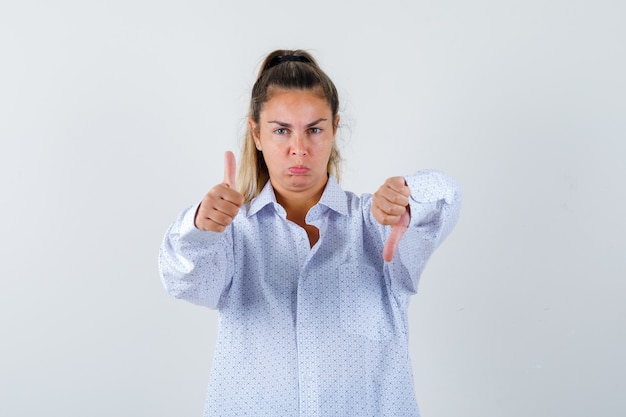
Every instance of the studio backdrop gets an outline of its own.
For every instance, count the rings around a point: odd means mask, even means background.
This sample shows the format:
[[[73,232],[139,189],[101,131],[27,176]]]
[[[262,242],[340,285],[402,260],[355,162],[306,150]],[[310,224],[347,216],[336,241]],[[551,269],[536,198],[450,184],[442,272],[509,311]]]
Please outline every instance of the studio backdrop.
[[[168,297],[160,282],[156,258],[164,232],[182,209],[199,201],[222,177],[224,150],[240,151],[250,91],[262,57],[275,48],[302,48],[311,52],[338,86],[341,101],[339,142],[344,160],[343,188],[359,193],[373,193],[386,178],[428,168],[444,170],[463,186],[464,203],[458,227],[430,260],[410,308],[410,347],[418,401],[424,417],[576,417],[625,415],[626,333],[625,191],[626,163],[625,7],[623,1],[507,1],[246,1],[26,1],[0,4],[0,151],[1,277],[0,410],[1,416],[163,416],[192,417],[201,415],[217,329],[217,313]]]

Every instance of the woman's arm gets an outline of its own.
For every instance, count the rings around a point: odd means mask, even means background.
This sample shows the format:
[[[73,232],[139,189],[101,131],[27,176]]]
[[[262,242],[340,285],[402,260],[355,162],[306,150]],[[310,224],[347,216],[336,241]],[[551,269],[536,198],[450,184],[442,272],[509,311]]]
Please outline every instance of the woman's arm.
[[[396,225],[403,215],[409,217],[405,232],[400,234],[395,255],[387,265],[392,284],[399,284],[404,291],[411,293],[416,293],[420,276],[428,260],[434,251],[450,233],[458,221],[462,196],[460,188],[454,180],[442,172],[430,170],[424,170],[403,178],[405,189],[396,185],[390,188],[396,189],[399,195],[382,198],[381,190],[385,185],[372,198],[372,214],[379,223],[389,225]],[[388,221],[386,224],[378,219],[382,216],[376,216],[376,210],[385,211],[375,207],[385,206],[394,197],[401,205],[403,201],[409,202],[402,211],[405,214],[398,214],[400,210],[389,209],[387,219],[393,219],[392,215],[396,215],[395,222]],[[381,230],[382,237],[386,242],[392,234],[392,228],[387,226]],[[402,196],[408,195],[408,199],[402,200]]]
[[[229,285],[233,275],[232,234],[232,225],[223,232],[203,231],[196,228],[194,219],[199,206],[194,206],[182,212],[166,233],[160,249],[159,258],[159,269],[162,281],[166,289],[172,296],[214,309],[218,308],[220,298]]]
[[[233,273],[233,254],[232,223],[244,201],[243,195],[234,189],[236,164],[233,152],[227,151],[224,160],[224,182],[213,187],[205,196],[201,203],[184,211],[170,227],[166,234],[160,250],[159,259],[159,267],[161,278],[168,292],[175,297],[214,309],[218,308],[221,295],[230,284]]]

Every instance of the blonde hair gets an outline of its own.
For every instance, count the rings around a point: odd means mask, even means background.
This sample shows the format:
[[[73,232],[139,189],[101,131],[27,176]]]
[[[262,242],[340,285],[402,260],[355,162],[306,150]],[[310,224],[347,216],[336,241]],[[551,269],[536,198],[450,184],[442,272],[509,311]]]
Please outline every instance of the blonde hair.
[[[315,60],[308,52],[301,50],[277,50],[272,52],[266,57],[261,66],[255,83],[252,89],[248,118],[259,124],[260,113],[265,104],[272,96],[273,90],[282,89],[319,90],[330,106],[334,121],[338,113],[339,103],[337,89],[331,80],[321,69]],[[251,128],[248,122],[241,152],[237,178],[237,188],[244,196],[247,203],[259,194],[269,178],[269,172],[261,151],[257,150]],[[336,143],[334,141],[327,167],[327,171],[340,182],[341,158]],[[333,126],[335,132],[338,126]]]

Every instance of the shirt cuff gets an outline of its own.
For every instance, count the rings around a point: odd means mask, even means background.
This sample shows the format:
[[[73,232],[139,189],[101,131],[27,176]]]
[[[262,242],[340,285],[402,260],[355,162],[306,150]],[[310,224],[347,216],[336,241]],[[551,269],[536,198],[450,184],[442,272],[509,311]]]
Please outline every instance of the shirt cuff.
[[[434,170],[425,170],[417,172],[413,175],[405,177],[407,184],[411,190],[411,199],[418,203],[432,203],[444,200],[447,204],[451,204],[455,201],[456,195],[459,190],[459,186],[453,179],[443,172]]]
[[[203,241],[207,243],[213,242],[219,238],[220,233],[211,231],[205,231],[198,229],[195,225],[195,219],[197,211],[201,203],[195,205],[190,207],[182,214],[178,229],[178,234],[183,239],[191,241]]]

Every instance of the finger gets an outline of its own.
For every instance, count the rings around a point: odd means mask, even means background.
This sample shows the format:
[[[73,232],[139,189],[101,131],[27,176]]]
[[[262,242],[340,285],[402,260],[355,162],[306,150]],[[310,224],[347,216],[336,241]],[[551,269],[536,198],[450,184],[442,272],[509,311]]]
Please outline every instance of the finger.
[[[397,249],[397,247],[402,237],[406,231],[410,221],[409,211],[405,210],[396,224],[392,228],[391,232],[385,245],[383,249],[383,258],[386,262],[390,262],[393,258]]]
[[[372,205],[371,211],[376,221],[382,225],[393,225],[397,223],[401,215],[404,211],[405,207],[402,207],[402,211],[398,211],[398,213],[394,214],[390,214],[389,212],[383,211],[379,206]]]
[[[215,225],[223,228],[231,224],[234,218],[237,214],[239,210],[239,206],[234,203],[221,198],[206,198],[199,208],[195,218],[196,226],[203,230],[207,229],[215,231],[223,231],[221,230],[217,230],[211,225]],[[234,192],[223,183],[221,186],[227,191]]]
[[[235,184],[236,168],[236,160],[234,154],[230,151],[226,151],[224,158],[224,183],[228,185],[230,188],[234,188]]]
[[[404,177],[392,177],[387,180],[384,185],[391,190],[407,197],[410,196],[410,189],[408,186]]]
[[[409,204],[410,189],[405,186],[397,190],[393,188],[388,186],[384,186],[379,189],[376,193],[377,201],[381,204],[381,208],[384,212],[387,207],[388,210],[392,206],[398,206],[401,210]],[[399,215],[403,212],[401,211],[396,215]]]
[[[225,227],[231,224],[233,220],[233,216],[217,211],[211,211],[213,212],[209,213],[205,219],[207,221],[212,222],[220,226],[221,226]]]

